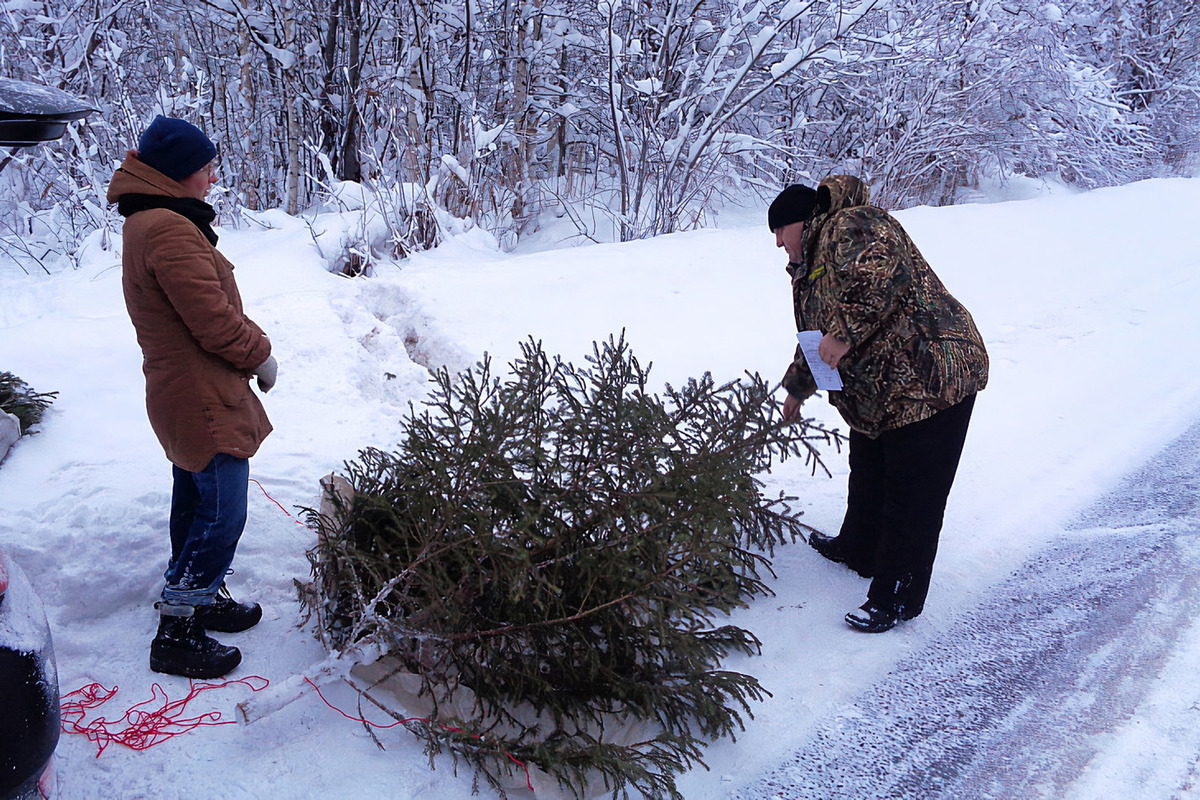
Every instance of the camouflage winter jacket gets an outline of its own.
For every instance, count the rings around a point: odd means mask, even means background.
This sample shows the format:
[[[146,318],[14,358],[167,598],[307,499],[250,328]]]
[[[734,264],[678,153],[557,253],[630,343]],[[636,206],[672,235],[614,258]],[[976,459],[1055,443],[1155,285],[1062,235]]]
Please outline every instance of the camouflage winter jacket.
[[[850,427],[870,437],[927,418],[985,388],[989,364],[983,341],[968,311],[949,294],[899,223],[884,211],[869,204],[869,188],[856,177],[842,175],[828,177],[819,183],[816,215],[804,229],[802,264],[789,265],[797,329],[830,333],[851,347],[838,365],[844,390],[829,392],[829,399]],[[817,389],[799,348],[782,382],[790,395],[807,400]]]

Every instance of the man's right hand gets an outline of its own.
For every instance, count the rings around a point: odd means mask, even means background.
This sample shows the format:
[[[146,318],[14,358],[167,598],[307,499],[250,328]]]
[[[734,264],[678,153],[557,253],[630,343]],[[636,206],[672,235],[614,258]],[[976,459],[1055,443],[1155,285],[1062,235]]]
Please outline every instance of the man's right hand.
[[[803,402],[789,393],[786,398],[783,405],[783,418],[785,422],[794,422],[798,420],[800,416],[800,410]]]

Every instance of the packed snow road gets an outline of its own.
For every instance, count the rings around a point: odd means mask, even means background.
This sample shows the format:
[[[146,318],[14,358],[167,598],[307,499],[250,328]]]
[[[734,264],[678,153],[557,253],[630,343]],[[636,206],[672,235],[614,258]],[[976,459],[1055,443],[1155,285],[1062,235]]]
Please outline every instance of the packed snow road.
[[[783,764],[731,795],[745,800],[771,798],[1001,798],[1200,797],[1200,520],[1200,427],[1199,423],[1083,514],[1061,539],[1052,542],[954,624],[861,695],[842,704]]]

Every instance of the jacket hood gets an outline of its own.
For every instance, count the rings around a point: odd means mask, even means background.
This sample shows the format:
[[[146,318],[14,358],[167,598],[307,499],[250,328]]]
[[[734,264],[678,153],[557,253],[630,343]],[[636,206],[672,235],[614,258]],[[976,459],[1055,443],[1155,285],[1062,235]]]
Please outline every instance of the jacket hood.
[[[155,195],[176,198],[186,198],[190,196],[184,187],[138,159],[134,151],[130,151],[121,166],[116,170],[108,188],[106,198],[109,203],[117,203],[122,195],[130,194]]]
[[[806,226],[804,232],[802,274],[809,276],[810,281],[818,277],[820,273],[812,274],[814,252],[826,223],[837,213],[844,210],[869,205],[870,189],[860,178],[848,175],[833,175],[822,179],[817,186],[816,207],[812,219]],[[789,270],[789,274],[794,274],[794,270]]]
[[[848,175],[832,175],[821,180],[817,189],[817,204],[816,215],[832,214],[851,207],[868,205],[870,201],[870,189],[860,178]]]

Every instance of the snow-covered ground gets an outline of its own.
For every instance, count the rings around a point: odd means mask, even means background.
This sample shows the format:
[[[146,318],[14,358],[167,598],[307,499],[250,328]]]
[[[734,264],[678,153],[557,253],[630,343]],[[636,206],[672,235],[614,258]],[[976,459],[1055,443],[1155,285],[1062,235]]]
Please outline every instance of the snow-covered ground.
[[[1104,511],[1132,485],[1154,485],[1169,502],[1178,473],[1138,470],[1200,421],[1200,225],[1200,180],[1179,179],[1018,201],[899,212],[898,216],[953,294],[971,310],[990,348],[992,382],[979,399],[947,519],[926,614],[885,635],[858,635],[841,618],[865,599],[866,583],[799,544],[776,551],[774,597],[762,598],[732,620],[763,639],[762,656],[730,660],[727,666],[755,675],[771,693],[737,740],[715,742],[678,787],[689,800],[730,797],[825,797],[928,796],[987,767],[961,742],[979,740],[993,753],[1041,736],[1047,780],[1006,785],[1002,771],[982,797],[1193,797],[1199,737],[1200,630],[1195,626],[1196,584],[1179,565],[1195,565],[1195,504],[1165,522]],[[367,446],[393,446],[402,414],[428,388],[426,364],[466,368],[486,352],[506,363],[528,335],[577,364],[597,341],[623,330],[655,381],[677,383],[706,371],[729,380],[748,370],[781,377],[794,343],[785,261],[758,212],[724,218],[718,228],[643,241],[504,255],[478,230],[363,280],[328,274],[304,222],[273,212],[258,215],[266,230],[222,231],[221,249],[232,259],[248,312],[271,336],[280,365],[279,385],[263,399],[276,429],[252,464],[251,518],[229,583],[237,595],[262,601],[267,615],[257,629],[221,638],[242,648],[246,660],[231,677],[260,676],[278,686],[326,656],[301,621],[293,580],[306,580],[313,534],[286,513],[318,501],[318,479]],[[146,660],[167,546],[170,470],[145,418],[140,356],[121,298],[119,253],[94,238],[77,270],[39,277],[0,267],[0,365],[41,391],[60,392],[38,435],[21,440],[0,469],[0,543],[41,592],[54,636],[63,694],[95,681],[120,692],[100,713],[116,718],[161,685],[173,700],[187,694],[187,681],[149,673]],[[57,750],[62,798],[467,798],[472,778],[428,758],[403,728],[376,732],[385,749],[309,692],[254,723],[201,728],[141,752],[114,745],[101,755],[84,736],[65,735]],[[840,522],[846,478],[845,454],[828,452],[832,481],[791,460],[767,476],[768,490],[798,494],[808,524],[833,533]],[[942,696],[926,686],[970,673],[965,688],[1008,680],[1015,690],[979,694],[991,711],[948,718]],[[228,721],[251,690],[237,684],[197,697],[187,712],[219,711]],[[512,797],[558,798],[558,789],[534,776],[536,794],[515,778]],[[842,423],[823,399],[813,399],[804,411],[834,426]],[[354,714],[356,694],[336,683],[325,696]],[[1136,599],[1122,611],[1090,613],[1114,594]],[[949,726],[958,749],[926,741]],[[1016,681],[1011,665],[1037,672],[1046,679]],[[1114,563],[1144,568],[1122,582]],[[1054,713],[1014,713],[1010,707],[1046,708],[1052,698]],[[1147,624],[1142,608],[1162,608],[1159,624]],[[1162,560],[1166,577],[1154,582],[1153,558]],[[900,772],[924,777],[878,782]],[[1175,446],[1196,448],[1195,434]],[[1115,703],[1121,713],[1092,713]]]

